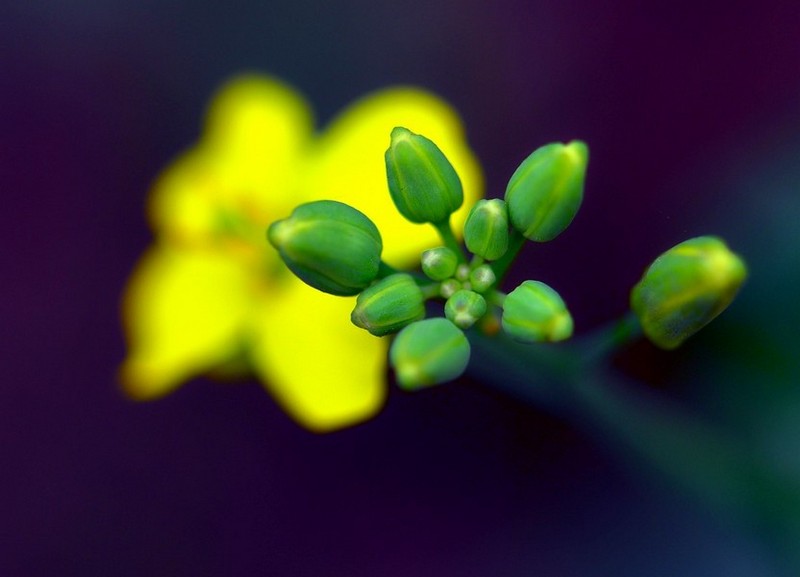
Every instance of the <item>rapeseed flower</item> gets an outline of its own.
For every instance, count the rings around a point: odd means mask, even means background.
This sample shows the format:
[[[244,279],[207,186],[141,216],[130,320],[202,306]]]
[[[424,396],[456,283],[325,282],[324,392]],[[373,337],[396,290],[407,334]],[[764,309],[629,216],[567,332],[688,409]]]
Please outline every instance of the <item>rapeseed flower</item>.
[[[175,159],[157,179],[149,196],[148,215],[156,240],[140,260],[125,291],[122,312],[129,352],[119,371],[124,390],[135,399],[160,398],[196,375],[229,375],[242,368],[254,373],[288,414],[310,430],[328,431],[367,419],[380,409],[386,396],[385,375],[387,342],[352,325],[348,320],[356,299],[326,295],[305,285],[289,272],[264,238],[269,223],[288,215],[295,206],[312,200],[335,199],[359,208],[379,226],[384,244],[383,260],[395,267],[409,267],[425,249],[440,243],[433,228],[409,223],[398,214],[388,192],[383,155],[393,126],[405,126],[434,140],[452,162],[464,184],[465,204],[452,218],[459,231],[470,207],[482,192],[481,170],[466,143],[460,119],[446,103],[425,91],[408,87],[388,88],[367,96],[348,107],[321,132],[316,134],[310,105],[294,89],[273,78],[248,74],[228,82],[212,100],[199,141]]]

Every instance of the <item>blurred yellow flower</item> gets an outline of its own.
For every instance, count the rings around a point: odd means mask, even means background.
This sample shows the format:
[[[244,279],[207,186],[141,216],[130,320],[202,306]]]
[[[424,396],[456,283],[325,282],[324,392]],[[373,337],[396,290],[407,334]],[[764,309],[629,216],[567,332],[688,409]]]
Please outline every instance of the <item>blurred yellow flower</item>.
[[[376,222],[384,239],[384,260],[395,266],[409,266],[425,248],[440,244],[432,228],[410,224],[399,216],[388,194],[383,157],[392,127],[401,125],[431,138],[440,146],[461,176],[465,191],[465,204],[452,220],[459,230],[469,207],[481,195],[482,179],[479,166],[467,146],[459,118],[445,102],[419,89],[404,87],[383,89],[352,104],[321,133],[315,135],[311,109],[300,94],[273,78],[251,75],[232,79],[212,100],[200,140],[175,160],[158,178],[149,197],[148,215],[157,240],[138,263],[126,290],[122,311],[129,351],[120,371],[125,392],[140,400],[160,397],[195,375],[217,373],[242,364],[255,373],[290,416],[312,431],[327,431],[364,420],[379,410],[386,396],[385,369],[387,342],[353,326],[348,320],[355,298],[334,297],[308,288],[287,271],[265,239],[265,230],[271,221],[287,216],[299,203],[328,198],[352,204]]]

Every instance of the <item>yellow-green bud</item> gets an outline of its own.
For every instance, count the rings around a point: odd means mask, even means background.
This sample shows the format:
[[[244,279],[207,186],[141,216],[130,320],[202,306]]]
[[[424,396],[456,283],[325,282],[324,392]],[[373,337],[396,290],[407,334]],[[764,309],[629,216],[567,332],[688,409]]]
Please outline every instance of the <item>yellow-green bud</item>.
[[[288,218],[274,222],[267,231],[269,242],[278,250],[281,257],[291,271],[310,286],[327,293],[343,296],[355,295],[368,287],[377,276],[381,260],[382,242],[379,231],[372,221],[361,212],[343,203],[325,200],[298,205]]]
[[[551,240],[563,231],[571,223],[579,208],[582,201],[585,175],[588,158],[588,148],[582,141],[572,141],[565,145],[561,143],[552,143],[539,148],[524,160],[511,177],[506,190],[505,197],[512,225],[529,240],[543,242]]]
[[[503,330],[516,340],[527,343],[560,341],[570,337],[573,330],[573,320],[560,295],[549,286],[541,282],[527,280],[507,295],[503,303],[502,326]]]
[[[462,283],[455,279],[449,279],[444,281],[440,285],[439,295],[446,299],[450,298],[455,293],[462,288]]]
[[[459,258],[457,254],[449,248],[445,247],[439,247],[422,252],[421,267],[426,276],[435,281],[442,281],[452,277],[455,273]]]
[[[467,247],[471,253],[490,261],[500,258],[507,251],[509,238],[508,227],[508,215],[506,203],[500,199],[482,199],[477,202],[470,211],[464,226],[464,239]]]
[[[398,386],[407,390],[414,390],[455,379],[463,373],[468,363],[470,355],[470,345],[463,332],[447,319],[439,317],[415,322],[405,328],[397,335],[390,349],[390,362],[395,371]]]
[[[647,337],[658,346],[665,349],[673,349],[714,319],[731,303],[747,275],[746,265],[741,258],[731,251],[721,239],[711,236],[702,236],[682,242],[659,256],[649,267],[631,293],[631,307],[637,316]]]
[[[403,273],[397,273],[382,279],[360,293],[357,299],[355,307],[351,314],[351,320],[355,325],[368,331],[375,336],[383,336],[398,331],[412,322],[423,319],[425,315],[424,298],[421,290],[411,275]]]
[[[471,271],[469,278],[469,282],[471,289],[479,293],[483,293],[493,286],[496,281],[496,276],[491,266],[483,264],[477,267]]]
[[[390,145],[385,154],[385,161],[389,191],[395,205],[401,214],[408,220],[415,223],[445,223],[450,215],[460,207],[463,202],[462,184],[455,170],[440,149],[430,140],[403,127],[397,127],[392,130]]]
[[[461,329],[467,329],[471,326],[485,314],[487,307],[484,297],[477,293],[470,290],[459,290],[452,295],[446,302],[445,307],[445,316],[453,323]]]

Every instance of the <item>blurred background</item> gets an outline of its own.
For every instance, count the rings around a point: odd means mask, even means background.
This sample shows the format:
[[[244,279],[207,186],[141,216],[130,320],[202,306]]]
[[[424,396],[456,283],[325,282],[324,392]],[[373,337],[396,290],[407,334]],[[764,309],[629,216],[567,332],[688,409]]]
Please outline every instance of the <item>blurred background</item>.
[[[794,538],[799,536],[800,418],[798,354],[800,223],[800,9],[790,0],[649,3],[576,0],[268,2],[25,1],[0,6],[0,172],[7,219],[0,233],[3,278],[0,311],[4,346],[0,409],[0,573],[10,576],[273,575],[388,576],[784,576],[800,571]],[[471,145],[483,164],[488,196],[501,196],[510,173],[533,148],[552,140],[584,139],[592,152],[584,206],[570,229],[552,243],[525,251],[510,280],[536,277],[559,289],[575,316],[579,335],[624,313],[629,290],[653,257],[681,240],[703,233],[719,234],[751,264],[751,279],[730,311],[678,353],[663,354],[640,342],[617,359],[619,373],[748,439],[747,449],[772,464],[785,482],[779,494],[757,474],[745,475],[733,499],[756,505],[735,509],[681,483],[575,420],[506,398],[469,379],[417,395],[391,392],[386,409],[369,423],[326,436],[313,435],[291,422],[255,380],[228,386],[198,378],[160,402],[133,404],[120,393],[115,374],[125,350],[119,315],[120,296],[133,266],[151,240],[143,205],[154,176],[196,139],[208,97],[225,79],[244,70],[278,75],[308,96],[321,126],[363,93],[392,84],[418,84],[444,97],[462,114]]]

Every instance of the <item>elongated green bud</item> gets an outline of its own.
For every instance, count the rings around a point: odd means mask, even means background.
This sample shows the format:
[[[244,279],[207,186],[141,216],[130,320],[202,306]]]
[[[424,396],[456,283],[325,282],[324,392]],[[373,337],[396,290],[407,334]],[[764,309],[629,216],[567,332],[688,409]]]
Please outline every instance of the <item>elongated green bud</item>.
[[[484,297],[477,293],[470,290],[460,290],[455,293],[446,301],[445,308],[445,316],[453,323],[461,329],[467,329],[471,326],[485,314],[487,307]]]
[[[310,286],[327,293],[343,296],[355,295],[367,288],[378,275],[382,246],[382,242],[379,231],[372,221],[361,212],[343,203],[325,200],[299,205],[288,218],[272,223],[267,232],[269,242],[278,250],[281,257],[291,271]]]
[[[529,240],[543,242],[551,240],[567,228],[576,214],[582,201],[585,175],[588,158],[588,148],[582,141],[572,141],[568,144],[553,143],[539,148],[524,160],[511,177],[506,190],[505,197],[512,225]]]
[[[489,261],[495,260],[504,255],[508,247],[509,235],[508,214],[506,204],[502,199],[482,199],[477,202],[470,211],[464,226],[464,240],[470,252]]]
[[[485,264],[477,267],[470,272],[469,278],[469,282],[471,289],[479,293],[483,293],[493,286],[496,280],[496,275],[490,266]]]
[[[437,247],[423,252],[421,259],[421,267],[426,276],[435,281],[442,281],[452,277],[455,274],[459,258],[457,254],[449,248],[445,247]]]
[[[359,294],[355,307],[351,314],[351,320],[355,325],[368,331],[375,336],[383,336],[398,331],[412,322],[423,319],[425,315],[424,298],[421,290],[411,275],[403,273],[397,273],[382,279]]]
[[[527,343],[560,341],[570,337],[573,330],[573,322],[572,318],[559,294],[543,282],[527,280],[506,296],[503,304],[502,325],[503,330],[516,340]]]
[[[415,390],[455,379],[463,373],[468,363],[470,355],[470,346],[463,332],[447,319],[439,317],[419,321],[407,326],[397,335],[390,349],[390,362],[395,371],[398,385],[407,390]]]
[[[631,293],[631,307],[637,316],[647,337],[656,345],[665,349],[673,349],[714,319],[731,303],[747,275],[746,265],[741,258],[731,251],[721,239],[713,236],[701,236],[682,242],[659,256],[649,267]]]
[[[446,222],[451,214],[459,208],[463,202],[463,192],[461,182],[453,167],[438,147],[431,141],[402,127],[395,127],[391,134],[391,143],[385,154],[385,162],[389,189],[393,202],[401,214],[408,220],[415,223],[432,223],[437,224]]]

